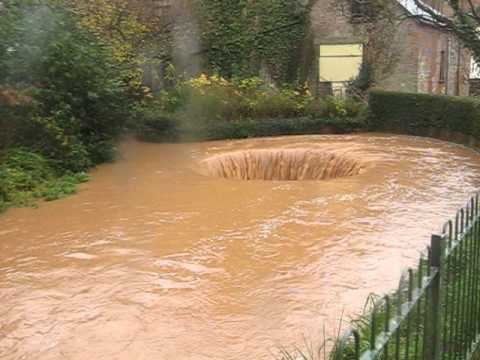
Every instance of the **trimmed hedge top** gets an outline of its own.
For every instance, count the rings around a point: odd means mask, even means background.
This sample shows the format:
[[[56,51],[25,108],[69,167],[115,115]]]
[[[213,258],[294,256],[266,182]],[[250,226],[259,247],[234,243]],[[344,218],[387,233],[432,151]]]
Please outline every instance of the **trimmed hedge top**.
[[[425,94],[411,93],[391,92],[374,90],[370,92],[369,100],[371,115],[371,124],[374,130],[401,130],[402,132],[414,134],[424,129],[435,128],[470,135],[476,138],[480,138],[480,100],[472,97],[459,97]]]
[[[230,121],[223,121],[217,120],[199,124],[191,123],[182,123],[172,118],[162,117],[158,117],[142,122],[137,131],[137,136],[140,140],[154,142],[197,141],[231,139],[240,139],[258,137],[280,136],[285,135],[297,135],[331,133],[348,133],[367,128],[364,118],[339,118],[335,119],[302,117],[298,118]]]

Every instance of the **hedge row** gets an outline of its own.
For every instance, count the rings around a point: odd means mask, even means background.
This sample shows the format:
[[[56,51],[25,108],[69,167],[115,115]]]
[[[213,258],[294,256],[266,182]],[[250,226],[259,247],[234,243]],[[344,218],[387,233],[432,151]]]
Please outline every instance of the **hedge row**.
[[[339,118],[333,119],[300,117],[302,118],[278,119],[250,120],[232,121],[213,121],[203,124],[185,123],[181,123],[172,119],[163,117],[144,122],[137,130],[137,137],[141,140],[155,142],[178,141],[196,141],[230,139],[237,139],[289,135],[317,134],[326,133],[348,133],[366,129],[366,121],[362,118]]]
[[[370,91],[369,102],[371,115],[370,124],[371,128],[376,131],[389,130],[396,130],[410,134],[419,134],[426,129],[440,129],[455,133],[460,133],[480,139],[480,100],[470,97],[457,97],[425,94],[377,91]]]
[[[353,118],[344,117],[334,118],[318,118],[304,117],[298,118],[230,121],[190,122],[182,122],[176,119],[165,116],[152,116],[137,122],[137,135],[139,139],[152,142],[233,139],[272,136],[329,133],[348,133],[367,129],[375,131],[399,131],[403,133],[419,135],[430,129],[444,130],[453,133],[459,133],[480,139],[480,100],[472,97],[458,97],[413,93],[391,92],[375,90],[370,92],[369,100],[370,112],[370,117],[367,122],[363,117]]]

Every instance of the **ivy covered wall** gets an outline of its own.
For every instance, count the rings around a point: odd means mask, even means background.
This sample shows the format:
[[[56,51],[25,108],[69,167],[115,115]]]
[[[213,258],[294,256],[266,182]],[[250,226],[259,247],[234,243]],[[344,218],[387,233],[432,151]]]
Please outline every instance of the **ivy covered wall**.
[[[277,83],[294,83],[301,79],[299,62],[301,61],[305,43],[305,38],[308,31],[309,13],[308,7],[298,1],[282,0],[196,0],[195,4],[201,31],[202,56],[204,57],[207,70],[218,73],[226,78],[254,76],[261,74]]]

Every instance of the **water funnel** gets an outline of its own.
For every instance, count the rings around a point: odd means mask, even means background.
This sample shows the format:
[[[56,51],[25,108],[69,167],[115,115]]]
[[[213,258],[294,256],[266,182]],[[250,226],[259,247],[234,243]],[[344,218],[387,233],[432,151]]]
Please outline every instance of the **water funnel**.
[[[350,157],[344,155],[312,149],[262,149],[260,150],[249,150],[237,151],[216,155],[206,159],[202,163],[202,171],[207,175],[229,179],[246,180],[277,180],[289,181],[312,180],[324,180],[357,175],[365,168],[362,163]]]

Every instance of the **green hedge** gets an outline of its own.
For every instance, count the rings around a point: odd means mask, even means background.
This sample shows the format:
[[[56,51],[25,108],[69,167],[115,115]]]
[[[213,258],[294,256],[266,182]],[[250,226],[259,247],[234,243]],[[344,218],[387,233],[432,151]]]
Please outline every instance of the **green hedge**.
[[[287,135],[295,135],[329,133],[347,133],[356,131],[366,129],[366,121],[362,118],[338,118],[334,119],[322,118],[311,118],[307,117],[284,119],[247,120],[233,121],[220,121],[216,120],[201,124],[189,123],[184,123],[161,116],[154,122],[151,118],[141,126],[137,128],[137,137],[144,141],[160,142],[165,141],[197,141],[210,140],[233,139]]]
[[[379,91],[370,91],[369,102],[371,115],[370,126],[372,130],[399,130],[405,133],[418,134],[427,129],[440,129],[472,136],[476,138],[480,138],[480,101],[471,97],[457,97],[437,95]]]

